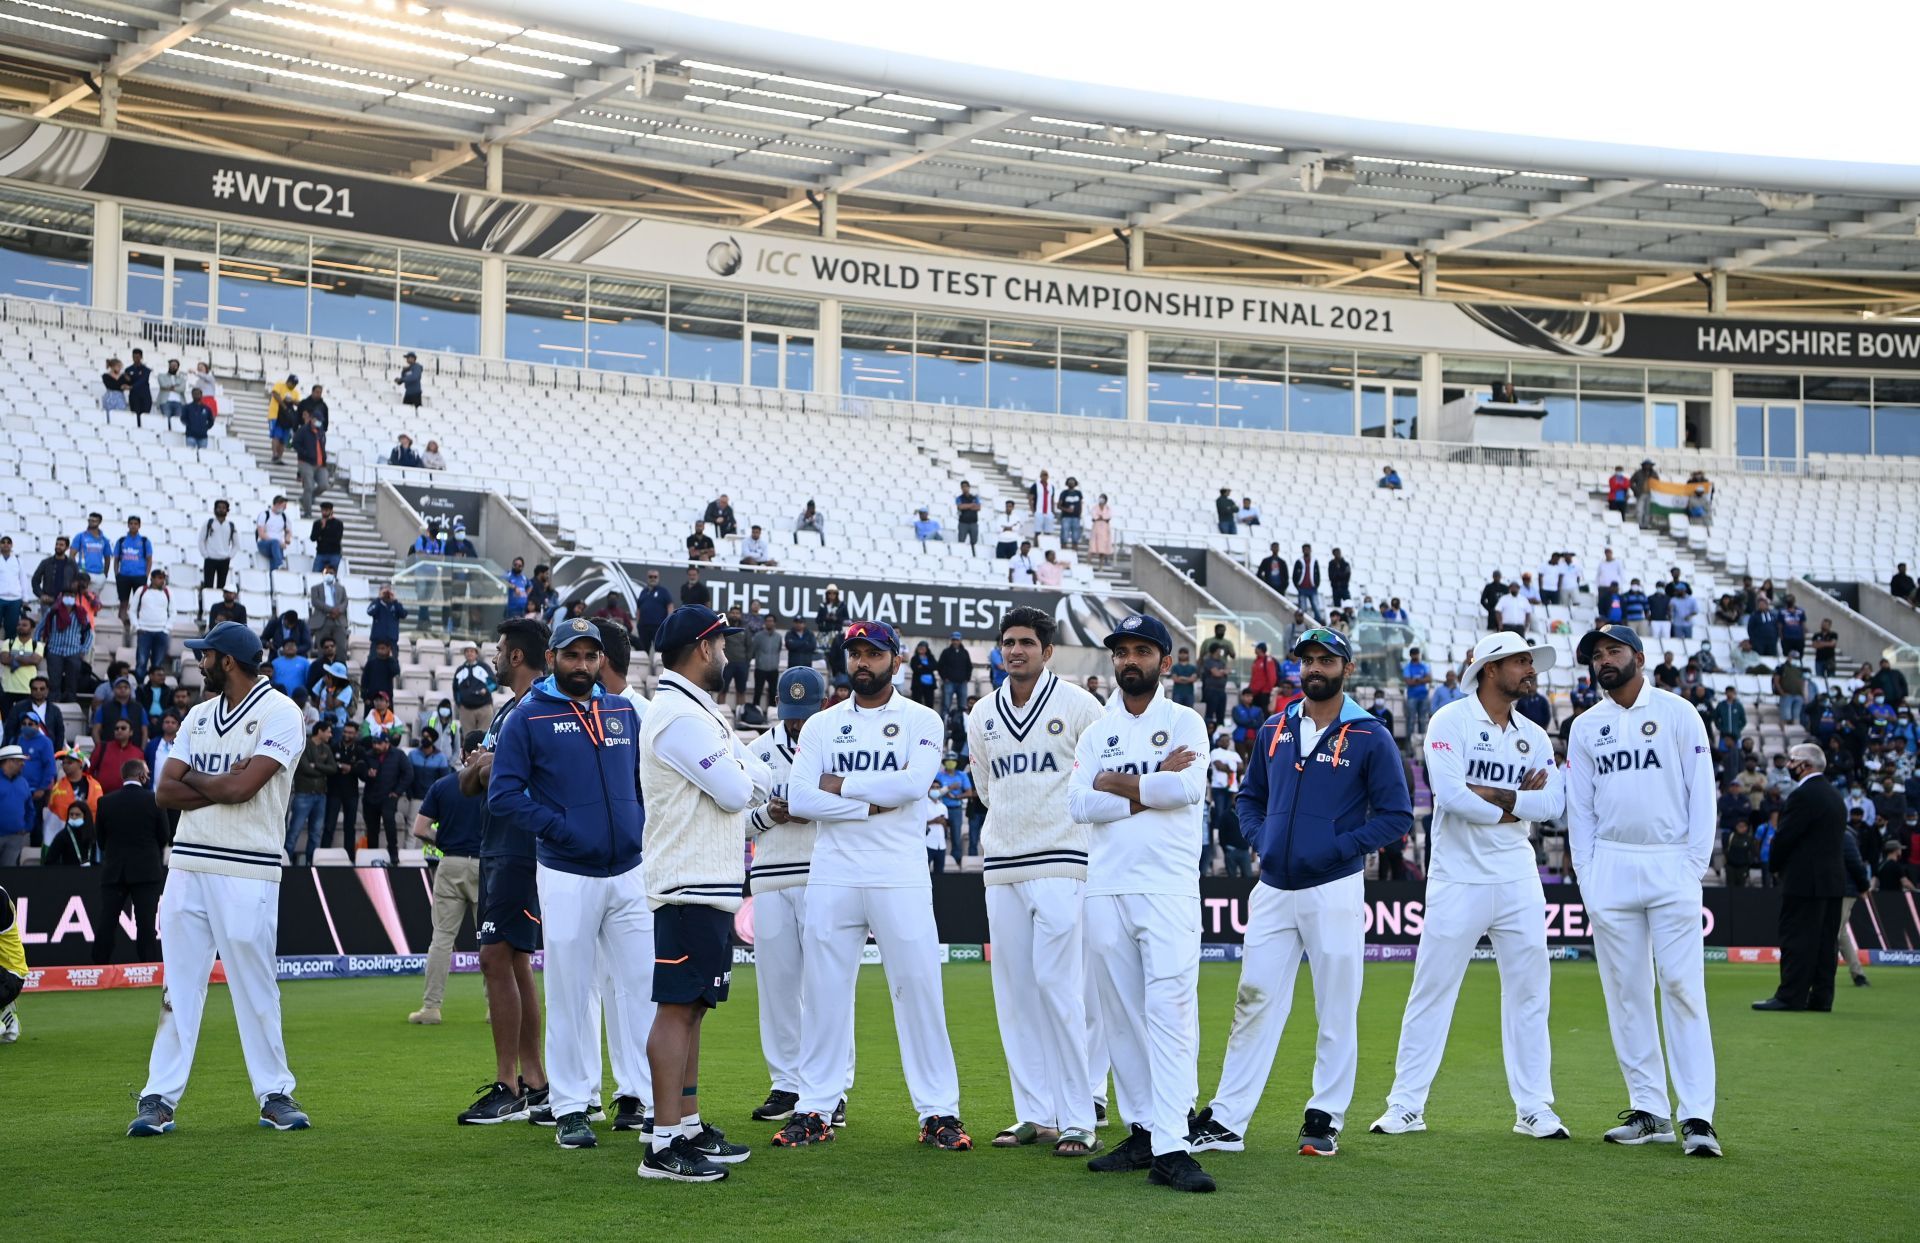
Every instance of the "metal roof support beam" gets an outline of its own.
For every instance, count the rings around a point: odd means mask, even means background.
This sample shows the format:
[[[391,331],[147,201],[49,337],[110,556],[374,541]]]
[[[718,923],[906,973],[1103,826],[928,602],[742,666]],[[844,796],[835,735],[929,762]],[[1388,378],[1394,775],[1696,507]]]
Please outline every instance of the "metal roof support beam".
[[[1594,182],[1591,189],[1557,195],[1531,204],[1525,217],[1482,221],[1463,229],[1450,230],[1427,248],[1437,255],[1448,254],[1519,233],[1545,222],[1587,209],[1600,203],[1637,193],[1658,183],[1650,180],[1614,180]]]
[[[650,90],[655,57],[632,57],[627,63],[606,67],[593,77],[574,80],[569,94],[556,97],[516,117],[490,126],[480,144],[462,144],[441,155],[416,161],[409,170],[409,179],[418,182],[429,181],[490,151],[527,135],[577,110],[624,91],[639,77],[643,95]]]
[[[124,77],[176,46],[187,41],[218,20],[238,4],[240,0],[188,0],[181,7],[175,20],[145,32],[132,41],[118,48],[103,68],[104,74]],[[67,90],[32,112],[35,117],[45,119],[56,115],[84,97],[93,88],[83,84]]]
[[[1850,220],[1836,222],[1829,226],[1827,234],[1774,241],[1739,251],[1729,258],[1714,265],[1716,270],[1729,272],[1740,271],[1771,261],[1801,254],[1832,242],[1874,233],[1884,229],[1912,221],[1920,215],[1920,200],[1902,201],[1896,211],[1863,213]]]
[[[956,147],[1000,128],[1022,114],[1011,110],[971,111],[964,119],[947,123],[937,130],[918,136],[911,150],[879,153],[834,175],[820,189],[843,193],[911,167],[943,151]],[[811,206],[811,199],[802,195],[745,222],[740,227],[750,229],[788,217]]]
[[[1656,272],[1643,276],[1632,282],[1608,285],[1605,296],[1593,304],[1599,307],[1610,307],[1619,306],[1677,288],[1695,283],[1697,278],[1695,273]]]
[[[1150,209],[1130,215],[1127,227],[1136,230],[1162,227],[1183,216],[1208,209],[1241,196],[1299,176],[1305,167],[1345,153],[1302,150],[1288,153],[1284,161],[1260,164],[1253,171],[1231,175],[1215,188],[1179,193]],[[1045,244],[1024,257],[1042,262],[1052,262],[1104,243],[1111,236],[1106,228],[1077,232],[1055,242]]]

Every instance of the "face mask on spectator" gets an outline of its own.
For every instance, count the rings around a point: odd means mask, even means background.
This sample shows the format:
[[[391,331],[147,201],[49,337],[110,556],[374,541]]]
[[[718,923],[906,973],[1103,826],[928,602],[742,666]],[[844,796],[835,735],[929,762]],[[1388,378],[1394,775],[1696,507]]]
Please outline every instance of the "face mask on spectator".
[[[82,816],[70,816],[67,820],[67,824],[71,827],[76,828],[84,827],[86,819]]]
[[[65,606],[70,607],[74,606],[76,602],[76,597],[69,595],[61,596],[61,603]]]

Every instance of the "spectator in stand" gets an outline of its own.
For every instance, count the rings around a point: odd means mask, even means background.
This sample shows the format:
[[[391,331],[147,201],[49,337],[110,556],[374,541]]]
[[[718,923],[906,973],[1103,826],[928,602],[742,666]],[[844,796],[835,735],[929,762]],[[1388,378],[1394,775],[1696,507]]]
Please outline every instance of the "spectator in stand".
[[[1619,595],[1622,619],[1639,634],[1646,634],[1648,630],[1648,599],[1639,579],[1635,578],[1630,581],[1626,590]]]
[[[1607,506],[1625,517],[1631,508],[1632,484],[1622,465],[1616,467],[1607,484]]]
[[[1332,555],[1326,566],[1327,581],[1331,591],[1331,607],[1338,610],[1351,598],[1351,585],[1352,567],[1340,548],[1333,547]]]
[[[352,721],[357,696],[351,684],[348,668],[344,662],[336,660],[324,664],[322,668],[323,680],[317,684],[316,704],[323,718],[333,721],[337,729]]]
[[[1497,628],[1523,635],[1529,631],[1534,614],[1532,607],[1521,593],[1520,584],[1516,582],[1508,585],[1507,594],[1499,598],[1493,607]]]
[[[1229,535],[1237,533],[1237,517],[1239,508],[1233,498],[1231,487],[1221,487],[1214,502],[1216,511],[1216,526],[1219,533]]]
[[[599,609],[592,614],[594,620],[609,620],[624,629],[631,630],[633,626],[633,618],[627,607],[624,597],[616,592],[607,595]]]
[[[740,564],[744,566],[774,567],[778,564],[771,556],[769,545],[763,534],[762,526],[751,525],[749,534],[740,544]]]
[[[204,590],[217,586],[225,589],[230,574],[232,559],[239,547],[237,525],[230,517],[230,505],[225,499],[214,501],[211,518],[206,519],[199,534],[198,545],[203,564],[200,588]]]
[[[524,558],[515,556],[503,580],[506,588],[505,618],[525,617],[527,611],[529,580],[525,572]]]
[[[286,511],[288,501],[284,495],[275,495],[268,507],[256,517],[256,549],[267,562],[269,570],[280,570],[286,565],[292,536],[291,520]]]
[[[1386,606],[1380,610],[1380,617],[1383,622],[1407,625],[1409,617],[1408,612],[1400,597],[1392,597]]]
[[[271,662],[271,684],[290,698],[296,690],[304,690],[309,685],[310,659],[300,654],[296,642],[291,638],[287,638]]]
[[[1534,608],[1536,614],[1545,603],[1544,597],[1531,572],[1523,572],[1520,579],[1521,593]]]
[[[143,678],[150,668],[163,668],[169,659],[170,635],[176,612],[165,570],[154,569],[147,584],[134,593],[133,622],[137,639],[134,672],[135,679]]]
[[[1780,621],[1768,597],[1761,596],[1747,620],[1747,636],[1755,651],[1764,657],[1773,658],[1779,653]]]
[[[788,668],[808,668],[812,666],[818,653],[818,644],[815,634],[808,629],[808,623],[804,617],[796,615],[792,620],[791,628],[784,637]]]
[[[1509,593],[1510,584],[1504,582],[1501,571],[1495,570],[1479,595],[1479,602],[1485,613],[1485,624],[1488,631],[1501,629],[1498,611],[1499,604]]]
[[[1084,506],[1084,497],[1075,478],[1069,475],[1064,488],[1059,492],[1056,501],[1061,541],[1063,548],[1075,549],[1079,547],[1083,534],[1082,518]]]
[[[1674,652],[1664,650],[1662,662],[1654,668],[1652,675],[1653,682],[1657,688],[1676,693],[1682,688],[1682,673],[1680,667],[1675,663]]]
[[[181,371],[179,359],[170,359],[166,371],[155,378],[154,383],[160,408],[170,429],[175,418],[179,417],[187,401],[190,383],[188,374]]]
[[[376,644],[383,642],[397,650],[399,644],[400,622],[408,617],[408,609],[396,597],[391,583],[382,584],[376,599],[369,603],[365,612],[371,620],[369,632],[369,643]]]
[[[1243,497],[1239,507],[1236,512],[1236,523],[1239,528],[1248,528],[1261,525],[1259,508],[1254,503],[1251,497]]]
[[[635,645],[637,649],[647,652],[651,661],[655,639],[660,626],[675,607],[672,594],[660,584],[660,573],[656,570],[648,570],[645,575],[645,584],[638,593],[636,604]]]
[[[93,644],[93,628],[75,594],[60,595],[44,612],[33,633],[33,638],[44,650],[51,697],[56,702],[63,703],[78,700],[86,656]]]
[[[930,708],[934,708],[938,694],[938,664],[927,641],[920,640],[906,663],[909,696],[916,702]]]
[[[769,612],[758,627],[752,629],[748,646],[754,674],[752,702],[771,708],[777,707],[776,699],[780,668],[780,660],[784,645],[776,617]]]
[[[106,368],[101,377],[102,386],[101,409],[109,416],[115,411],[123,412],[128,410],[127,393],[130,385],[124,373],[121,359],[109,358],[106,362]]]
[[[43,607],[52,605],[61,595],[71,593],[80,571],[67,536],[57,536],[52,554],[41,561],[35,569],[30,584],[33,595]]]
[[[1369,715],[1381,723],[1390,736],[1394,734],[1394,717],[1388,705],[1384,691],[1376,689],[1373,701],[1366,709]]]
[[[1823,619],[1819,630],[1812,636],[1811,643],[1814,653],[1816,675],[1822,677],[1833,677],[1835,670],[1837,657],[1838,635],[1833,631],[1831,619]]]
[[[998,643],[989,647],[988,660],[988,669],[990,690],[997,690],[1006,679],[1008,675],[1002,650]]]
[[[408,351],[404,356],[404,365],[396,379],[396,384],[403,389],[402,401],[406,406],[419,407],[423,404],[423,370],[414,352]]]
[[[453,521],[450,535],[444,543],[443,553],[449,557],[475,559],[478,555],[474,545],[468,537],[464,517],[456,515]]]
[[[305,410],[291,438],[296,458],[296,468],[300,491],[300,513],[302,518],[311,518],[316,495],[327,488],[329,458],[326,446],[326,434],[316,410]]]
[[[446,546],[436,533],[431,523],[423,523],[420,533],[407,550],[409,559],[443,556]]]
[[[15,632],[18,621],[24,615],[25,601],[32,588],[31,577],[26,568],[24,558],[15,555],[11,536],[0,536],[0,635],[11,635]]]
[[[1779,620],[1780,636],[1780,651],[1785,655],[1804,656],[1806,645],[1806,615],[1804,609],[1798,607],[1794,596],[1790,593],[1784,597],[1782,605],[1775,610]]]
[[[268,394],[268,428],[271,442],[272,464],[282,463],[286,446],[291,439],[293,431],[300,425],[298,404],[301,399],[298,375],[288,375],[286,379],[273,385]]]
[[[137,686],[134,697],[146,719],[146,733],[150,736],[157,729],[162,718],[171,708],[174,687],[167,679],[165,665],[155,664],[147,670],[145,682]]]
[[[190,390],[191,399],[181,412],[182,430],[188,445],[197,449],[206,448],[216,416],[214,405],[208,393],[200,387],[195,387]]]
[[[1550,555],[1548,562],[1539,570],[1538,579],[1539,603],[1550,606],[1557,605],[1562,602],[1559,588],[1561,553],[1555,552]]]
[[[679,591],[679,603],[682,607],[695,605],[707,607],[711,607],[711,590],[708,584],[702,581],[700,569],[689,565],[686,572],[686,577]]]
[[[364,665],[360,687],[363,702],[374,701],[383,696],[390,700],[398,682],[401,670],[393,644],[383,639],[374,642],[370,653]]]
[[[1403,484],[1400,476],[1391,465],[1383,466],[1382,474],[1376,484],[1376,488],[1397,491],[1402,490]]]
[[[451,679],[452,696],[457,706],[457,717],[461,734],[477,729],[483,732],[491,725],[494,695],[498,688],[498,682],[491,668],[480,659],[480,652],[477,646],[469,644],[464,648],[462,664],[455,669]]]
[[[1022,524],[1015,511],[1015,502],[1008,500],[1000,520],[994,554],[996,558],[1004,560],[1012,558],[1018,549]]]
[[[1270,543],[1268,555],[1259,562],[1256,571],[1256,576],[1274,592],[1284,597],[1290,585],[1290,569],[1288,560],[1280,551],[1280,546],[1277,541]]]
[[[1107,494],[1100,494],[1093,510],[1087,550],[1087,555],[1102,566],[1110,566],[1114,553],[1112,530],[1112,513]]]
[[[369,747],[361,758],[357,776],[361,784],[363,816],[365,820],[368,849],[378,851],[382,833],[386,835],[389,866],[398,866],[399,841],[397,827],[400,799],[412,786],[411,762],[386,731],[372,733]]]
[[[442,739],[459,737],[461,732],[452,699],[442,698],[432,709],[428,709],[423,702],[414,733],[416,737],[423,737],[427,729],[432,729],[438,738]]]
[[[734,606],[727,609],[727,629],[723,637],[723,658],[721,696],[716,702],[725,702],[726,706],[735,707],[751,702],[748,696],[748,672],[750,664],[750,637],[740,607]]]
[[[126,388],[128,410],[135,415],[137,425],[143,425],[143,416],[153,409],[152,374],[151,368],[145,363],[143,350],[136,348],[131,351],[131,361],[123,372]]]
[[[1171,678],[1169,696],[1173,702],[1190,708],[1194,706],[1196,690],[1199,679],[1199,667],[1192,663],[1190,649],[1181,646],[1170,669]]]
[[[701,520],[694,523],[691,533],[685,538],[686,559],[692,562],[711,562],[715,556],[715,545],[713,539],[705,533],[705,521]]]
[[[1026,492],[1029,503],[1029,516],[1034,534],[1053,534],[1057,528],[1057,498],[1047,470],[1042,469],[1036,483],[1027,485]]]
[[[1544,730],[1553,732],[1553,714],[1551,704],[1545,694],[1536,687],[1535,691],[1516,700],[1512,709],[1532,720]]]
[[[32,792],[37,805],[44,807],[48,803],[52,788],[60,776],[56,759],[57,748],[41,726],[41,718],[30,713],[20,718],[19,727],[10,743],[20,748],[26,758],[22,774]]]
[[[423,468],[430,470],[445,470],[446,462],[438,444],[437,440],[429,440],[421,457]]]
[[[378,734],[386,735],[397,743],[404,734],[405,728],[391,706],[391,696],[383,691],[369,697],[367,711],[363,721],[363,727],[368,738]]]
[[[1603,550],[1603,561],[1596,567],[1595,578],[1597,617],[1607,618],[1612,599],[1619,592],[1626,577],[1625,565],[1614,558],[1613,549],[1609,547]]]
[[[91,772],[105,794],[110,794],[119,789],[125,782],[124,770],[129,763],[139,764],[143,759],[142,750],[143,739],[135,732],[134,724],[130,719],[122,718],[114,721],[111,734],[106,741],[95,748],[90,763]]]
[[[1058,560],[1056,550],[1048,549],[1044,552],[1042,561],[1034,565],[1034,578],[1037,585],[1043,587],[1059,588],[1063,583],[1066,564]]]
[[[1244,754],[1250,749],[1255,735],[1268,715],[1267,711],[1257,700],[1249,687],[1242,687],[1238,702],[1232,710],[1232,741],[1240,753]]]
[[[1747,716],[1744,706],[1739,699],[1736,687],[1728,686],[1725,691],[1724,699],[1714,708],[1714,725],[1720,736],[1731,740],[1736,748],[1747,724]]]
[[[310,866],[327,837],[326,807],[328,786],[337,774],[337,761],[332,744],[333,726],[331,721],[323,719],[309,726],[306,746],[298,760],[294,771],[287,837],[283,847],[293,866]]]
[[[1742,639],[1732,657],[1733,671],[1740,674],[1771,673],[1771,668],[1766,658],[1754,650],[1751,640]]]
[[[1872,675],[1871,684],[1884,694],[1886,703],[1895,709],[1904,706],[1909,694],[1909,684],[1904,674],[1893,667],[1888,659],[1882,658],[1879,662],[1877,671]]]
[[[1428,716],[1450,703],[1466,697],[1466,692],[1460,687],[1457,670],[1449,669],[1446,673],[1442,684],[1432,689]]]
[[[1022,540],[1015,555],[1009,560],[1008,581],[1016,586],[1032,586],[1037,580],[1031,550],[1032,546],[1029,541]]]
[[[930,540],[944,542],[944,536],[938,522],[930,517],[930,507],[922,506],[916,510],[917,517],[913,525],[915,537],[920,543],[924,553]]]
[[[208,363],[200,362],[196,364],[188,383],[198,389],[202,401],[208,406],[210,416],[217,416],[219,405],[219,398],[222,390]]]
[[[1907,563],[1898,563],[1889,583],[1889,593],[1900,601],[1912,601],[1916,590],[1916,580],[1908,571]]]
[[[0,869],[19,866],[24,851],[41,822],[41,816],[23,772],[26,757],[19,746],[0,746]]]
[[[847,626],[849,619],[849,613],[836,584],[829,583],[824,590],[821,604],[817,607],[813,620],[815,631],[823,642],[831,642],[837,639]]]
[[[129,611],[133,595],[147,584],[153,568],[154,555],[152,543],[141,531],[141,518],[131,515],[127,519],[127,533],[114,541],[112,553],[119,618],[124,629],[129,625]]]
[[[1671,610],[1672,598],[1662,589],[1657,586],[1646,598],[1646,611],[1648,632],[1652,637],[1664,639],[1671,637]]]
[[[1431,684],[1431,668],[1422,658],[1421,648],[1409,648],[1408,658],[1402,670],[1405,687],[1408,739],[1425,734],[1430,714]]]
[[[302,423],[310,413],[316,417],[319,428],[324,435],[330,428],[330,410],[323,394],[323,385],[315,384],[310,389],[308,395],[296,404],[295,411]]]
[[[1279,665],[1270,654],[1266,642],[1258,642],[1255,646],[1255,652],[1245,690],[1252,696],[1252,701],[1264,714],[1269,711],[1272,695],[1279,685]]]
[[[311,572],[318,573],[328,570],[337,570],[343,562],[344,524],[335,514],[333,502],[322,501],[320,505],[320,514],[313,521],[310,531],[310,541],[315,549]]]
[[[342,845],[351,864],[355,858],[357,839],[354,826],[360,804],[358,775],[368,746],[362,739],[358,722],[350,720],[341,721],[328,718],[334,726],[332,744],[335,757],[335,771],[328,784],[326,822],[321,841],[322,847],[331,840],[334,823],[340,822],[342,830]]]
[[[1598,703],[1598,692],[1587,675],[1583,674],[1577,678],[1576,683],[1569,694],[1569,703],[1573,710],[1572,716],[1577,717]]]
[[[1689,587],[1683,585],[1680,591],[1670,597],[1668,604],[1672,637],[1690,640],[1693,635],[1694,623],[1699,611],[1699,606]]]
[[[15,621],[0,651],[0,703],[0,713],[5,715],[5,741],[11,742],[16,731],[14,721],[15,710],[23,703],[31,701],[33,682],[45,682],[46,662],[45,645],[34,638],[34,618],[22,613]]]
[[[825,522],[824,513],[818,509],[815,502],[809,498],[796,522],[792,541],[797,545],[799,533],[808,532],[814,533],[823,547],[825,542]]]
[[[1230,668],[1228,659],[1219,646],[1209,645],[1203,654],[1200,664],[1200,684],[1204,718],[1210,728],[1217,728],[1227,720],[1226,686]]]
[[[285,640],[292,639],[301,655],[312,655],[311,632],[296,611],[289,609],[277,616],[269,619],[262,631],[262,646],[267,652],[278,651]]]
[[[435,783],[452,772],[452,759],[442,745],[443,736],[437,728],[429,726],[420,732],[418,745],[407,754],[411,770],[411,782],[403,798],[401,821],[410,824],[418,806]]]
[[[972,658],[964,644],[962,631],[951,632],[949,646],[940,653],[938,667],[941,679],[941,711],[944,716],[956,705],[964,707],[973,671]]]
[[[111,691],[99,700],[92,713],[90,735],[96,750],[111,736],[114,726],[122,720],[130,724],[135,744],[143,744],[147,725],[145,712],[135,700],[133,679],[122,672],[114,672],[111,678]]]
[[[962,480],[960,493],[955,497],[957,541],[968,543],[976,557],[979,539],[979,520],[982,507],[981,499],[974,491],[970,481]]]
[[[1322,578],[1320,563],[1314,560],[1310,544],[1302,544],[1300,558],[1295,560],[1292,570],[1292,580],[1299,609],[1313,618],[1319,615],[1319,590]]]
[[[105,577],[112,544],[101,531],[102,517],[99,512],[89,512],[84,530],[73,538],[71,545],[79,570],[96,581]]]
[[[723,493],[707,504],[703,517],[705,522],[713,524],[715,536],[723,538],[737,534],[737,522],[728,495]]]
[[[424,464],[418,453],[413,447],[413,439],[403,432],[397,438],[396,444],[390,451],[387,464],[395,467],[423,469]]]

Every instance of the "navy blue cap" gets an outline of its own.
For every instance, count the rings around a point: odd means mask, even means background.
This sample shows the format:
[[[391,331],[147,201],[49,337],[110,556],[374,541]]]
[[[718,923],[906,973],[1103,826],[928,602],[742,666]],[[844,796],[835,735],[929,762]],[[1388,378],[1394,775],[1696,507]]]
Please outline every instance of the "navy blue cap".
[[[588,640],[596,647],[603,648],[604,644],[598,628],[592,621],[584,618],[571,618],[562,621],[555,626],[551,633],[548,645],[548,651],[558,651],[577,641]]]
[[[871,621],[854,621],[849,624],[843,633],[842,639],[843,645],[849,645],[856,641],[868,643],[877,649],[898,655],[901,650],[900,641],[897,633],[889,624]]]
[[[778,683],[778,720],[803,720],[819,711],[823,703],[826,691],[825,678],[811,667],[797,667],[786,670],[780,677]]]
[[[687,605],[675,609],[659,627],[656,637],[656,649],[665,652],[718,635],[741,633],[745,627],[728,626],[723,615],[704,605]]]
[[[1337,632],[1324,627],[1313,627],[1301,633],[1289,650],[1291,655],[1299,656],[1303,648],[1310,644],[1318,644],[1343,661],[1352,661],[1352,656],[1348,640]]]
[[[1156,645],[1165,653],[1170,653],[1174,650],[1172,638],[1165,625],[1152,616],[1135,613],[1124,618],[1113,632],[1109,634],[1103,642],[1110,650],[1118,642],[1137,638],[1146,640]]]
[[[1637,653],[1644,653],[1642,641],[1632,628],[1624,624],[1612,624],[1595,629],[1581,638],[1576,649],[1576,659],[1581,664],[1592,664],[1593,650],[1601,640],[1612,640],[1627,646]]]
[[[262,651],[260,638],[244,624],[231,621],[223,621],[212,627],[202,638],[186,640],[185,647],[191,651],[198,652],[211,650],[231,657],[246,664],[259,664]]]

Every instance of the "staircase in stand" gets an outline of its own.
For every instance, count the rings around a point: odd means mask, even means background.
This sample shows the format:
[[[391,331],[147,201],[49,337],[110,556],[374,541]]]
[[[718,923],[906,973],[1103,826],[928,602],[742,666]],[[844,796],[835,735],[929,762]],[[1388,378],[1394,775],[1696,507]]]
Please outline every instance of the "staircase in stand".
[[[1008,500],[1014,503],[1016,513],[1024,520],[1028,514],[1027,485],[988,451],[957,449],[948,445],[915,441],[916,450],[950,475],[953,496],[958,496],[962,479],[973,483],[982,505],[979,523],[981,542],[991,553]],[[1102,589],[1118,591],[1131,589],[1130,556],[1125,548],[1117,548],[1110,566],[1091,566],[1095,579]],[[1037,550],[1060,546],[1057,537],[1038,537],[1035,544]],[[1086,560],[1085,548],[1064,552],[1065,556],[1078,561]],[[951,528],[952,514],[940,517],[943,528]]]

